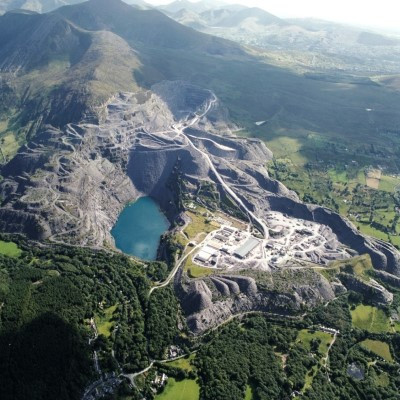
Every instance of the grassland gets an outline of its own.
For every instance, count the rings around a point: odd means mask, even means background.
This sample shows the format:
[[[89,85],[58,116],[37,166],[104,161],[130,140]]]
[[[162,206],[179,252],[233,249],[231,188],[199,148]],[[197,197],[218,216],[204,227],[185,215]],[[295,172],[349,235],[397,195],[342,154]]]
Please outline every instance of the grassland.
[[[311,351],[311,342],[315,339],[320,341],[318,349],[318,353],[320,354],[320,364],[312,367],[305,377],[305,384],[302,390],[303,392],[309,388],[312,384],[314,378],[317,373],[319,366],[321,366],[325,356],[327,355],[329,346],[333,340],[333,336],[329,333],[318,331],[312,331],[307,329],[299,330],[296,342],[301,344],[309,351]]]
[[[155,397],[156,400],[198,400],[200,397],[200,388],[196,381],[187,379],[181,381],[177,381],[173,378],[169,378],[166,386],[163,392]]]
[[[16,154],[20,146],[13,132],[8,132],[2,136],[0,140],[0,146],[1,150],[0,155],[0,162],[3,162],[10,159],[11,158]]]
[[[323,205],[331,208],[350,219],[359,229],[363,233],[392,243],[400,248],[400,231],[399,216],[396,210],[400,203],[397,194],[400,184],[400,178],[394,154],[387,158],[383,156],[384,150],[376,151],[380,144],[374,143],[369,146],[350,140],[341,141],[313,132],[296,131],[292,132],[293,136],[279,136],[276,132],[269,138],[260,133],[261,137],[265,139],[267,144],[274,152],[275,158],[268,166],[271,176],[281,181],[291,189],[297,192],[300,198],[306,202]],[[382,169],[376,167],[372,168],[373,165],[383,165]]]
[[[18,257],[20,256],[22,252],[15,243],[11,242],[0,241],[0,254],[2,254],[9,257]]]
[[[196,279],[194,278],[199,278],[209,276],[215,273],[216,270],[211,268],[207,268],[199,266],[193,263],[192,258],[190,255],[185,265],[185,269],[190,277]]]
[[[183,231],[190,240],[195,239],[198,235],[203,233],[207,234],[219,228],[219,225],[212,221],[212,215],[205,209],[200,207],[195,211],[189,211],[185,213],[190,217],[191,221],[188,225]]]
[[[348,273],[350,273],[356,276],[360,279],[364,281],[370,281],[369,271],[373,270],[372,262],[369,255],[362,255],[349,259],[345,260],[341,260],[335,261],[329,264],[329,268],[321,272],[325,277],[329,279],[333,276],[342,271]]]
[[[390,380],[388,375],[386,372],[382,372],[378,375],[377,373],[374,380],[374,381],[377,386],[385,387],[389,386],[390,382]]]
[[[393,358],[391,354],[389,346],[387,343],[381,341],[368,339],[360,343],[363,347],[370,351],[389,362],[393,362]]]
[[[252,400],[253,398],[253,393],[252,389],[250,385],[247,385],[246,388],[245,396],[244,400]]]
[[[379,189],[382,175],[382,171],[378,169],[370,169],[366,171],[365,175],[366,185],[374,189]]]
[[[351,310],[352,322],[354,327],[361,329],[366,330],[372,333],[385,333],[391,331],[390,325],[390,321],[388,317],[384,311],[375,307],[367,305],[359,305],[353,310]]]
[[[195,357],[195,354],[192,354],[188,357],[180,358],[180,359],[169,362],[166,365],[173,367],[179,368],[188,371],[192,371],[194,368],[191,362]]]
[[[21,145],[25,139],[23,132],[19,132],[19,127],[12,122],[12,121],[15,116],[15,110],[10,110],[6,118],[0,119],[0,164],[4,163],[11,159],[17,152]]]
[[[101,314],[97,315],[96,314],[95,320],[98,332],[99,335],[103,335],[110,338],[111,332],[116,322],[112,321],[113,315],[117,309],[117,305],[115,305],[103,310]]]
[[[313,339],[319,339],[321,342],[318,350],[320,354],[326,355],[329,346],[332,341],[332,335],[328,333],[317,331],[314,332],[306,329],[299,331],[296,341],[301,343],[309,350],[311,350],[311,343]]]

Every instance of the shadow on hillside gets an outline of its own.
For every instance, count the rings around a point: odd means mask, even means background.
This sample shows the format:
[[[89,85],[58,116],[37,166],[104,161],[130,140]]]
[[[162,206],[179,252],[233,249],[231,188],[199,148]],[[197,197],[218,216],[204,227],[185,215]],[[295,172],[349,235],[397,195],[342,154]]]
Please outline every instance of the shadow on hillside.
[[[0,374],[1,378],[0,395],[1,400],[51,400],[76,399],[80,398],[83,389],[90,377],[91,363],[87,345],[78,331],[54,314],[46,313],[24,325],[17,331],[0,334]]]

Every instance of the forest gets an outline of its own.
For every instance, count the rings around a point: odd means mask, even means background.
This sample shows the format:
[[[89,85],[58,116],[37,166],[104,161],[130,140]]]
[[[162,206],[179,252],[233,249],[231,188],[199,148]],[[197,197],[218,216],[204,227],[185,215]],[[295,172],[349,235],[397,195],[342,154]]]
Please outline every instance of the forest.
[[[336,399],[361,400],[365,399],[390,400],[399,399],[400,381],[399,369],[400,353],[400,334],[374,334],[352,327],[347,294],[331,303],[327,307],[321,306],[300,322],[271,321],[262,316],[252,316],[240,321],[234,321],[208,336],[205,343],[197,352],[194,363],[197,369],[201,390],[201,399],[245,399],[246,389],[251,388],[252,400],[289,399],[296,395],[309,400]],[[388,362],[359,344],[366,340],[388,343],[394,359]],[[325,356],[333,337],[325,333],[319,333],[317,328],[309,329],[322,325],[333,327],[341,330],[329,352],[329,361],[325,365]],[[349,374],[349,366],[354,366],[362,372],[363,378],[359,379]],[[324,337],[328,340],[325,344],[321,341]]]
[[[374,331],[355,325],[354,316],[373,308],[362,304],[363,297],[351,292],[341,296],[328,304],[317,307],[299,320],[288,320],[256,315],[234,320],[199,338],[188,335],[178,301],[171,286],[156,290],[149,296],[150,287],[168,274],[170,267],[162,263],[140,263],[119,253],[56,245],[31,243],[18,236],[0,236],[1,243],[7,243],[7,255],[0,253],[0,372],[2,379],[0,398],[7,400],[79,399],[86,385],[100,378],[94,367],[93,354],[97,353],[101,374],[140,371],[155,361],[153,368],[138,380],[139,391],[125,381],[109,399],[129,400],[158,398],[152,383],[157,373],[165,373],[176,387],[185,382],[205,400],[265,400],[283,400],[298,396],[305,399],[398,400],[400,387],[400,333],[393,330]],[[191,357],[178,363],[165,363],[168,346],[176,344]],[[399,289],[391,288],[396,295],[391,309],[381,309],[378,314],[386,318],[400,303]],[[338,335],[321,331],[321,326],[337,329]]]
[[[161,267],[161,272],[168,269],[162,265],[142,265],[119,253],[56,245],[46,245],[29,242],[20,237],[1,236],[2,243],[15,243],[20,251],[13,257],[0,254],[0,373],[2,377],[0,388],[0,398],[5,400],[34,399],[79,399],[84,387],[96,378],[93,366],[93,350],[98,351],[101,371],[136,371],[147,367],[150,357],[162,357],[167,345],[175,339],[177,321],[177,303],[170,289],[161,290],[149,299],[148,295],[152,282],[149,278],[153,276],[156,267]],[[91,325],[90,320],[96,321],[98,333],[97,337]]]

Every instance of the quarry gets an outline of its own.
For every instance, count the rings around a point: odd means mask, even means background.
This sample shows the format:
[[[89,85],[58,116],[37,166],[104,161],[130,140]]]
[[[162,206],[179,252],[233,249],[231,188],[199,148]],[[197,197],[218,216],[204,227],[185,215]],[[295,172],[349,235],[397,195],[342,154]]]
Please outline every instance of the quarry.
[[[290,219],[279,213],[271,212],[267,217],[267,225],[269,229],[269,239],[262,239],[252,235],[249,228],[245,231],[232,227],[227,220],[220,229],[209,234],[202,243],[200,249],[193,258],[193,262],[203,267],[227,270],[235,270],[248,268],[256,264],[260,269],[268,270],[272,268],[285,267],[290,260],[304,261],[322,265],[326,265],[333,260],[350,258],[350,252],[338,242],[337,238],[330,229],[308,221]]]
[[[97,124],[88,117],[79,124],[68,124],[63,130],[47,126],[34,140],[23,146],[14,159],[3,168],[4,179],[0,184],[0,193],[4,201],[0,210],[0,227],[3,231],[25,233],[31,238],[98,248],[114,247],[111,230],[125,205],[147,195],[157,201],[172,225],[170,235],[180,234],[192,222],[187,214],[200,196],[202,205],[213,211],[215,227],[207,226],[208,233],[201,232],[184,249],[164,286],[172,280],[187,317],[188,326],[195,334],[203,332],[235,314],[257,310],[293,315],[303,308],[331,300],[338,294],[356,288],[384,303],[391,302],[390,294],[378,285],[351,280],[345,277],[329,280],[318,272],[333,262],[349,259],[360,254],[368,254],[375,267],[393,275],[400,275],[400,257],[396,249],[387,243],[361,235],[351,223],[327,208],[304,204],[296,194],[268,175],[265,165],[274,156],[261,140],[234,136],[237,126],[231,122],[227,111],[212,91],[179,81],[164,81],[145,91],[120,93],[107,102],[103,119]],[[201,274],[193,278],[188,275],[187,262],[201,270]],[[210,187],[214,188],[202,197],[199,193]],[[186,207],[182,201],[192,199]],[[219,213],[225,207],[224,214]]]

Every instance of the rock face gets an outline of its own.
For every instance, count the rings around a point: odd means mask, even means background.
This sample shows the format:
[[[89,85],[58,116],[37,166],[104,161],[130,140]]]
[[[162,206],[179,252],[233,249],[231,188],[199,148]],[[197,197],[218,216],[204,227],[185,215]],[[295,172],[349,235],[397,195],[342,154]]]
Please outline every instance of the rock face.
[[[339,278],[347,289],[350,290],[361,293],[370,301],[378,305],[386,305],[392,303],[393,299],[393,294],[391,293],[381,285],[373,280],[368,281],[370,282],[365,282],[352,275],[344,273],[339,274]]]
[[[400,288],[400,278],[384,271],[375,270],[374,272],[375,276],[384,282],[385,282],[395,287]]]
[[[232,130],[236,128],[229,121],[227,113],[213,93],[183,82],[163,82],[154,86],[152,90],[135,93],[122,93],[109,101],[103,122],[97,125],[85,122],[67,125],[61,130],[48,126],[31,142],[22,149],[2,170],[4,180],[0,185],[0,194],[2,198],[0,229],[11,232],[23,232],[31,236],[85,245],[100,246],[112,242],[110,231],[124,205],[142,195],[152,195],[169,214],[170,218],[174,217],[173,192],[170,187],[171,174],[177,167],[184,179],[195,184],[200,180],[214,181],[222,193],[229,186],[241,202],[258,217],[266,219],[267,212],[276,211],[292,217],[316,222],[331,229],[341,243],[360,254],[369,253],[376,268],[400,275],[400,254],[389,244],[362,236],[350,223],[328,209],[301,203],[295,194],[268,176],[264,164],[273,156],[260,140],[234,137]]]
[[[99,247],[114,244],[110,232],[125,204],[145,195],[155,198],[172,221],[179,214],[175,181],[177,172],[193,195],[200,181],[213,182],[221,194],[228,195],[245,214],[268,236],[274,230],[267,226],[273,213],[280,215],[276,220],[293,220],[293,228],[301,220],[316,224],[318,232],[325,238],[325,247],[311,251],[313,262],[329,262],[338,248],[347,258],[351,254],[370,254],[375,268],[400,277],[400,255],[394,247],[386,243],[362,236],[353,225],[328,209],[301,203],[296,194],[268,176],[265,164],[273,155],[260,140],[235,137],[232,132],[236,127],[230,123],[227,112],[212,92],[183,82],[164,82],[154,86],[152,90],[135,93],[121,93],[109,101],[104,110],[104,120],[99,124],[83,121],[79,124],[68,124],[62,130],[47,126],[1,170],[4,179],[0,184],[0,195],[3,200],[0,210],[0,230],[7,232],[22,232],[33,238]],[[238,313],[264,311],[282,314],[297,314],[303,309],[331,299],[350,288],[373,293],[379,303],[388,303],[391,295],[375,285],[366,285],[346,277],[340,282],[330,283],[318,273],[300,269],[273,269],[266,275],[250,265],[247,269],[234,268],[229,275],[222,274],[200,280],[178,279],[176,287],[187,315],[189,327],[197,334]]]
[[[334,286],[318,273],[310,271],[286,271],[276,270],[269,273],[257,273],[257,276],[230,275],[216,275],[209,278],[190,280],[185,278],[176,280],[177,290],[182,300],[182,305],[187,316],[188,327],[195,334],[200,334],[235,315],[256,311],[260,311],[291,316],[297,315],[307,307],[312,307],[323,302],[331,300],[336,296]]]

